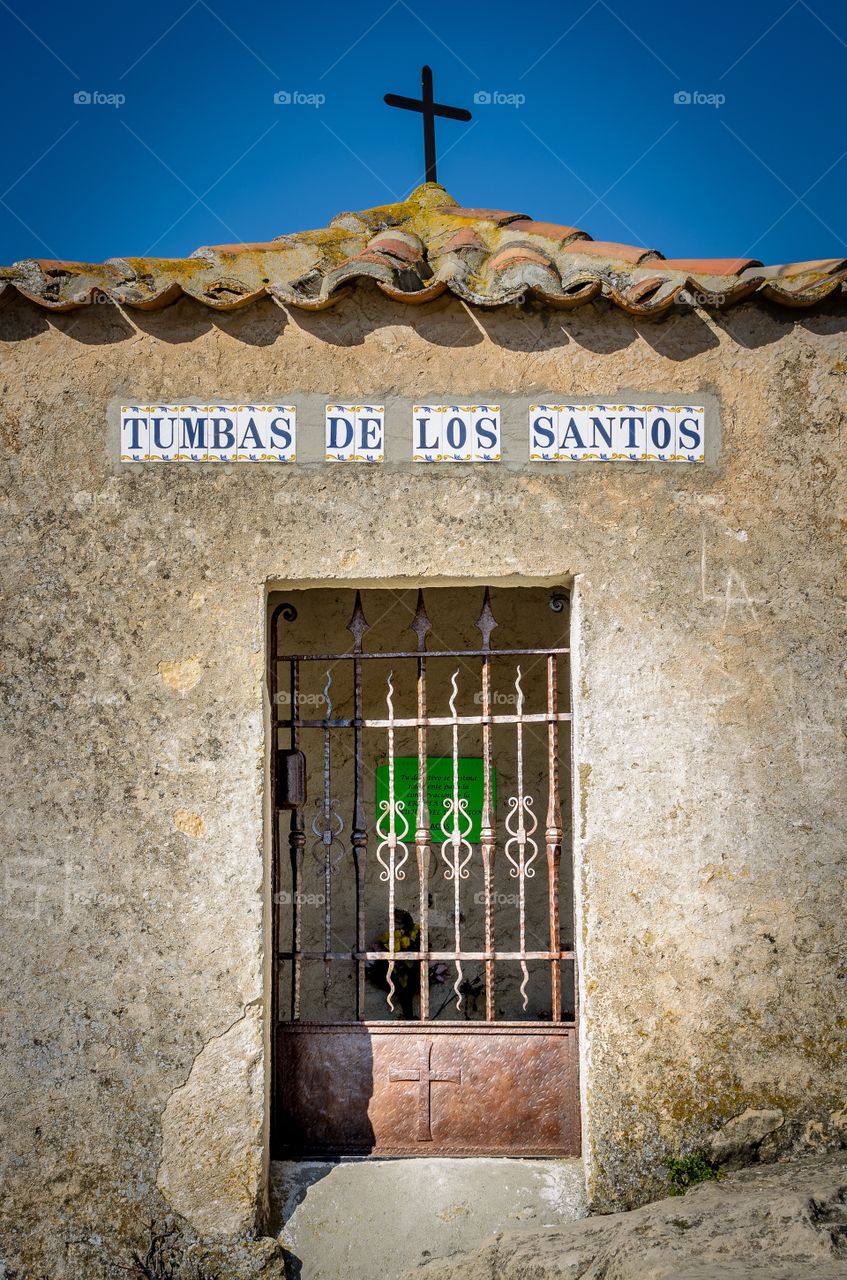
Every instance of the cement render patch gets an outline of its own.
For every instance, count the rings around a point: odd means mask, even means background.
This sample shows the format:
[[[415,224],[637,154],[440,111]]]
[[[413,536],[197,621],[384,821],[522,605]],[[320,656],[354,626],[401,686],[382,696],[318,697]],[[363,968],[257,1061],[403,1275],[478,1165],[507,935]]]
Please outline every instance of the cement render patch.
[[[587,1215],[582,1160],[416,1158],[412,1159],[276,1162],[271,1164],[271,1202],[274,1231],[302,1266],[302,1280],[390,1280],[423,1263],[476,1247],[497,1231],[522,1232],[566,1224]]]

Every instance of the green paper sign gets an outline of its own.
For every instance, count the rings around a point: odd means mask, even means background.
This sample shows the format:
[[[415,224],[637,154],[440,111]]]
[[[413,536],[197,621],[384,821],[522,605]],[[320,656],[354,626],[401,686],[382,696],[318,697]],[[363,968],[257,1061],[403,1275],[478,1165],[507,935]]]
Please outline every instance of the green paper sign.
[[[427,795],[433,841],[445,838],[440,825],[445,815],[444,801],[453,796],[453,763],[451,757],[427,757]],[[460,757],[458,761],[458,797],[468,801],[467,811],[472,823],[467,839],[472,843],[479,843],[481,836],[481,819],[484,793],[483,762],[480,758]],[[395,801],[403,801],[403,815],[408,819],[409,827],[407,841],[414,838],[418,799],[418,760],[416,756],[395,757],[394,767]],[[377,816],[382,813],[381,802],[389,800],[389,771],[387,763],[378,763],[376,769],[376,794]],[[492,766],[491,775],[492,806],[496,805],[496,775]],[[453,827],[451,814],[448,831]]]

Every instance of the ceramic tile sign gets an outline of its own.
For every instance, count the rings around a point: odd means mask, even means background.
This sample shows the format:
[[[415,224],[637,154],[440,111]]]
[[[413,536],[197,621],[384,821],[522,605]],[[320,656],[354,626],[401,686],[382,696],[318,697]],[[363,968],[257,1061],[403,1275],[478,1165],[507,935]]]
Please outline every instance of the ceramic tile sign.
[[[384,459],[384,406],[358,405],[326,405],[325,460],[332,462],[352,462],[381,463]]]
[[[497,462],[501,461],[500,409],[499,405],[414,405],[412,415],[412,457],[414,462],[432,463],[439,462]]]
[[[274,462],[293,463],[296,457],[296,411],[292,405],[210,405],[206,404],[146,405],[121,405],[121,460],[125,462],[201,462],[234,463]]]
[[[705,412],[703,406],[690,406],[582,404],[561,404],[557,405],[531,405],[529,415],[530,461],[545,462],[600,461],[698,462],[704,461]]]

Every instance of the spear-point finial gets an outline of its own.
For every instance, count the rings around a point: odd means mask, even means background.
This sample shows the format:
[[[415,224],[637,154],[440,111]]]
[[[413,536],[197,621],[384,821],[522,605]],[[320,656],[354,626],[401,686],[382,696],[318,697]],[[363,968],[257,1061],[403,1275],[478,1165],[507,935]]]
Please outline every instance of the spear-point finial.
[[[370,629],[363,612],[360,591],[357,589],[353,612],[346,628],[352,634],[354,641],[354,652],[358,653],[362,652],[362,644],[365,633]]]
[[[423,590],[419,588],[416,611],[410,628],[416,634],[418,642],[418,650],[423,653],[426,648],[426,639],[432,627],[426,611]]]
[[[490,590],[487,585],[485,588],[482,608],[476,626],[482,636],[482,647],[484,651],[490,650],[490,637],[492,632],[498,625],[492,611],[490,601]]]

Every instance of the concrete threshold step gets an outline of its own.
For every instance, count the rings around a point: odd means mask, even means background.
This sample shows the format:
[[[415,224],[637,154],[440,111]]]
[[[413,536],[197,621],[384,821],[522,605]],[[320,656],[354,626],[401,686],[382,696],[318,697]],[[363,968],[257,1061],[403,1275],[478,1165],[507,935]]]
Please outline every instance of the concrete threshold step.
[[[301,1280],[394,1280],[404,1272],[430,1260],[476,1247],[497,1231],[537,1230],[548,1225],[558,1226],[587,1216],[582,1160],[578,1159],[428,1158],[277,1162],[271,1164],[271,1201],[275,1232],[299,1261]]]

